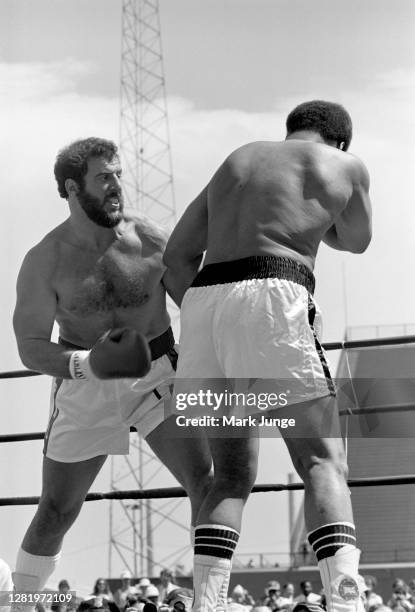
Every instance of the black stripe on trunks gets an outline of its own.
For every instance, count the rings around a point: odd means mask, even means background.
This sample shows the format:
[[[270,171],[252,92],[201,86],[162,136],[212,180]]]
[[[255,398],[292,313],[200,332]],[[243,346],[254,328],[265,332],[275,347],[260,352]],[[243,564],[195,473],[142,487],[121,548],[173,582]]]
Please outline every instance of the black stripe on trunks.
[[[316,307],[310,294],[308,297],[308,316],[309,324],[313,334],[315,343],[316,350],[320,360],[326,380],[327,386],[331,396],[336,396],[336,391],[325,356],[323,349],[320,343],[314,328],[314,323],[316,312]]]
[[[54,405],[52,413],[45,436],[44,440],[43,453],[46,456],[47,449],[51,432],[52,427],[57,418],[59,414],[59,410],[56,403],[57,394],[63,382],[63,378],[55,378],[55,388],[54,392],[53,401]]]

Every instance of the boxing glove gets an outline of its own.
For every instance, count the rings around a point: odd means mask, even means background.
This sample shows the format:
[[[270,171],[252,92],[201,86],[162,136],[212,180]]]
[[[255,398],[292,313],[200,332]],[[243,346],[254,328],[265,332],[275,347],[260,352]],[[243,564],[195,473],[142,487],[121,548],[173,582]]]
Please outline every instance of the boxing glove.
[[[132,329],[126,328],[121,328],[108,331],[96,342],[90,351],[75,351],[71,354],[69,366],[71,377],[77,379],[94,379],[136,378],[145,376],[149,372],[151,365],[151,354],[148,342],[142,334]]]

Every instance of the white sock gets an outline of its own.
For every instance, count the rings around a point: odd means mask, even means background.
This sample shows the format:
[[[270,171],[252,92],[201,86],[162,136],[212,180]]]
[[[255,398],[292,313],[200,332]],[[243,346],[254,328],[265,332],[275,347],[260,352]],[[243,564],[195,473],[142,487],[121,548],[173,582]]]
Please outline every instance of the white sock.
[[[327,612],[363,612],[364,608],[362,596],[366,587],[363,579],[358,573],[358,567],[360,555],[360,550],[356,548],[351,550],[343,548],[339,550],[334,556],[326,558],[318,562],[327,602]]]
[[[222,584],[219,594],[216,607],[216,612],[227,612],[227,607],[228,592],[230,580],[232,565],[229,570],[228,574],[226,578]]]
[[[227,603],[228,593],[230,578],[230,573],[224,581],[220,590],[216,607],[216,612],[226,612],[227,608]],[[193,548],[195,544],[195,527],[191,524],[190,533],[190,540]]]
[[[362,596],[365,586],[363,579],[359,575],[358,570],[360,554],[360,550],[356,548],[355,528],[353,524],[344,522],[337,522],[322,526],[308,534],[308,539],[316,554],[327,603],[327,612],[363,612],[364,608],[361,596]]]
[[[16,570],[12,575],[14,586],[17,592],[34,591],[41,591],[45,586],[48,579],[53,573],[57,566],[61,556],[60,552],[53,556],[42,556],[29,553],[20,548],[18,552],[16,564]]]
[[[223,585],[230,573],[231,565],[230,560],[206,555],[195,555],[194,560],[194,570],[193,577],[194,591],[193,612],[215,612],[217,606],[219,595]]]
[[[193,612],[214,612],[223,605],[221,596],[225,593],[225,603],[229,581],[233,555],[239,536],[238,532],[233,529],[223,525],[197,525],[195,532],[194,580],[194,595]]]

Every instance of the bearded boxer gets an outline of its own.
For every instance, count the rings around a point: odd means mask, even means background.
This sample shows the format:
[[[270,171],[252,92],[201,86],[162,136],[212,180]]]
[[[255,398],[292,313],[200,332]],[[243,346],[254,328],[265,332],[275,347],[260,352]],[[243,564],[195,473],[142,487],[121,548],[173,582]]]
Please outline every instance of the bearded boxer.
[[[352,134],[351,118],[342,106],[329,102],[313,101],[299,105],[288,115],[286,140],[282,142],[255,142],[235,150],[220,167],[208,185],[184,213],[168,242],[164,260],[181,291],[175,298],[181,305],[181,348],[175,388],[185,392],[194,379],[250,381],[266,379],[284,383],[292,391],[288,416],[296,418],[295,436],[282,431],[295,467],[305,486],[305,519],[310,541],[318,559],[329,612],[352,611],[361,605],[362,582],[358,574],[359,559],[347,480],[347,468],[335,402],[335,391],[326,359],[319,340],[319,311],[313,297],[314,281],[313,271],[318,248],[322,241],[334,249],[356,253],[365,251],[371,239],[371,206],[368,194],[369,180],[367,170],[361,161],[347,152]],[[195,534],[194,582],[196,612],[212,612],[226,595],[232,556],[239,536],[243,508],[256,477],[258,439],[248,428],[243,437],[215,437],[215,428],[208,439],[215,471],[214,480],[197,518]],[[331,438],[323,431],[328,421]],[[204,267],[198,272],[205,251]]]
[[[164,421],[164,405],[170,396],[169,385],[173,378],[177,356],[166,306],[162,256],[166,240],[158,228],[124,208],[120,179],[121,169],[116,146],[111,142],[95,137],[73,143],[59,152],[54,169],[60,196],[68,201],[69,218],[45,236],[25,257],[18,279],[14,325],[20,356],[25,366],[53,377],[50,418],[44,442],[43,485],[40,503],[18,553],[14,582],[17,591],[41,590],[58,563],[63,537],[78,515],[85,497],[108,454],[128,454],[130,426],[134,426],[186,489],[191,499],[193,513],[197,512],[209,481],[210,457],[203,440],[192,439],[180,444],[169,435],[170,420]],[[59,328],[59,342],[50,340],[55,321]],[[199,458],[189,472],[189,456]]]

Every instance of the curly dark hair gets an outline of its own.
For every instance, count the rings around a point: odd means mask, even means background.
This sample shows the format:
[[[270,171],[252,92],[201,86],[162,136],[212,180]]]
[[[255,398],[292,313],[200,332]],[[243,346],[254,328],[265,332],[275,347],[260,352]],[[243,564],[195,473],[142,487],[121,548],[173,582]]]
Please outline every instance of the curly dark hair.
[[[119,148],[111,141],[105,139],[94,137],[84,139],[78,140],[60,150],[57,156],[54,168],[54,173],[58,186],[59,193],[62,198],[67,199],[69,194],[66,189],[65,184],[66,179],[72,179],[76,181],[80,187],[84,187],[84,178],[87,172],[88,166],[88,159],[96,157],[103,157],[110,162],[117,154]]]
[[[299,105],[290,112],[286,121],[287,134],[302,130],[309,130],[318,132],[325,141],[332,140],[336,141],[339,147],[342,141],[345,143],[343,150],[347,150],[350,144],[352,136],[352,121],[350,116],[343,106],[339,104],[320,100],[313,100]]]

